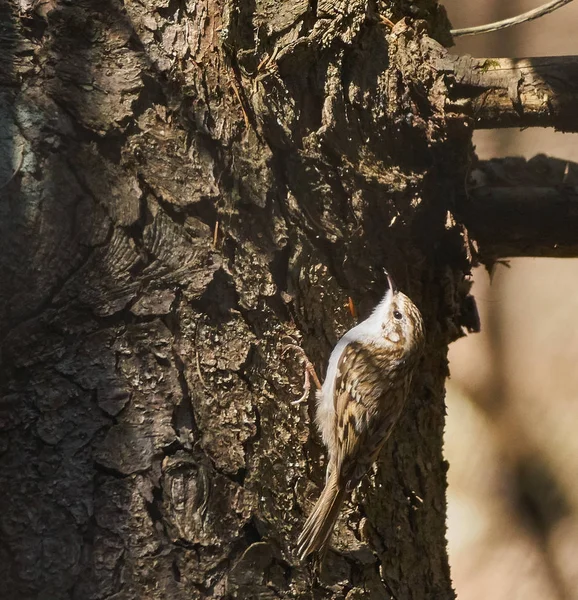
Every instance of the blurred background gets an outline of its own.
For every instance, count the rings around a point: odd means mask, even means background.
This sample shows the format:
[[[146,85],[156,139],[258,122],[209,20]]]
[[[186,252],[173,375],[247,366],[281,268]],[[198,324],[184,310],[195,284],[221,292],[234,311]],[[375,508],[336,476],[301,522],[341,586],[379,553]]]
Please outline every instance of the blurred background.
[[[474,293],[481,316],[482,332],[462,339],[452,345],[450,353],[451,378],[448,384],[445,453],[450,464],[448,502],[448,537],[453,580],[459,600],[578,600],[578,259],[535,259],[512,259],[508,267],[497,265],[491,279],[483,267],[475,271]],[[578,0],[538,20],[493,33],[457,39],[453,53],[483,57],[515,57],[578,54]],[[481,159],[511,155],[530,157],[541,153],[578,162],[578,135],[557,133],[549,129],[482,131],[473,136]],[[546,1],[445,0],[444,4],[454,28],[478,25],[509,17],[539,6]]]

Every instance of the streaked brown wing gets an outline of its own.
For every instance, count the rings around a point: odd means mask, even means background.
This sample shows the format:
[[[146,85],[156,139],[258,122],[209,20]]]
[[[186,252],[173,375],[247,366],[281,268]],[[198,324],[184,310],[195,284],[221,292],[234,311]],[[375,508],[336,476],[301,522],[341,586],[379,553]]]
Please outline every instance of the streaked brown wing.
[[[336,467],[342,478],[347,481],[353,478],[359,467],[360,463],[364,462],[363,457],[366,451],[367,439],[367,429],[358,427],[363,419],[363,413],[365,409],[362,404],[356,402],[346,390],[336,391],[336,427],[335,431],[336,437]]]
[[[398,419],[407,393],[407,377],[395,377],[395,383],[389,378],[387,356],[378,363],[368,360],[367,348],[354,343],[346,347],[338,364],[334,401],[336,418],[335,435],[335,466],[343,479],[354,482],[360,479],[375,461],[393,426]],[[375,352],[369,356],[374,357]]]
[[[359,426],[364,420],[365,406],[360,400],[356,386],[356,382],[351,380],[352,375],[358,370],[360,358],[358,348],[354,343],[345,348],[338,364],[334,397],[335,415],[336,413],[335,442],[336,453],[335,460],[335,465],[342,478],[349,481],[358,470],[360,461],[366,451],[367,437],[367,429]]]

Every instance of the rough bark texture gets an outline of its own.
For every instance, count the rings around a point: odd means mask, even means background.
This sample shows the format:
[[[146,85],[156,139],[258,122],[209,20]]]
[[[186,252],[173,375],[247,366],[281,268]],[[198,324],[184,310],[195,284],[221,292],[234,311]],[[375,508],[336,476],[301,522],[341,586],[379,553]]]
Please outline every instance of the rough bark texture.
[[[476,322],[469,290],[470,243],[451,211],[466,176],[471,149],[468,128],[458,117],[447,121],[445,76],[432,67],[444,49],[428,35],[445,36],[447,21],[434,2],[423,1],[390,32],[377,18],[386,7],[370,2],[241,1],[51,2],[4,4],[0,10],[0,333],[1,337],[0,474],[0,567],[4,599],[349,598],[453,598],[445,547],[445,464],[441,454],[447,344]],[[292,355],[281,355],[288,335],[302,345],[321,370],[336,339],[354,322],[347,308],[349,296],[363,317],[385,289],[384,265],[423,310],[429,345],[409,407],[376,470],[347,505],[323,573],[318,577],[293,557],[294,542],[323,480],[324,457],[312,420],[314,405],[291,405],[301,388],[302,369]],[[396,21],[407,15],[402,2],[386,4]]]
[[[565,132],[578,132],[578,118],[576,107],[578,100],[578,56],[515,58],[474,58],[470,56],[456,56],[446,55],[435,65],[454,80],[451,89],[448,111],[470,116],[476,129],[511,127],[552,127]]]

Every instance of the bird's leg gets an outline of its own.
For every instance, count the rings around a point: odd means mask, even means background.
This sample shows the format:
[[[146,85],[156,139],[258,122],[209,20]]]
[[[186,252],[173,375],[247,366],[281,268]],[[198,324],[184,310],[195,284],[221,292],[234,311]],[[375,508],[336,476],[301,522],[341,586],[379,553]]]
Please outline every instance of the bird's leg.
[[[289,350],[295,351],[298,355],[304,367],[304,373],[303,394],[299,399],[292,402],[291,404],[299,404],[307,401],[310,392],[311,384],[311,379],[312,379],[318,391],[322,386],[315,370],[313,363],[311,362],[302,348],[296,344],[288,344],[283,347],[282,355],[286,354]]]

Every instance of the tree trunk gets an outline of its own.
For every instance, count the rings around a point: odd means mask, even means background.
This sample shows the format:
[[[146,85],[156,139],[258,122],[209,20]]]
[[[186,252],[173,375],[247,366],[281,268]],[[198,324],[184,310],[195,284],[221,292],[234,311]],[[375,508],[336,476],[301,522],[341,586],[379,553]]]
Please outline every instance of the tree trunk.
[[[447,343],[476,326],[475,304],[468,295],[471,258],[468,237],[451,210],[463,190],[472,151],[469,126],[462,116],[447,120],[445,75],[431,66],[442,56],[449,23],[433,0],[416,3],[404,14],[406,3],[263,1],[64,2],[32,3],[25,1],[0,8],[0,156],[1,431],[0,508],[2,599],[27,599],[356,598],[453,599],[445,545],[445,464],[442,455]],[[348,299],[363,318],[384,292],[386,266],[425,315],[428,345],[407,410],[374,471],[347,503],[320,575],[294,558],[295,541],[324,481],[325,454],[313,422],[314,403],[292,405],[301,392],[302,369],[296,356],[282,351],[287,342],[300,344],[321,372],[338,337],[354,323]],[[381,21],[380,13],[398,22],[392,31]]]

